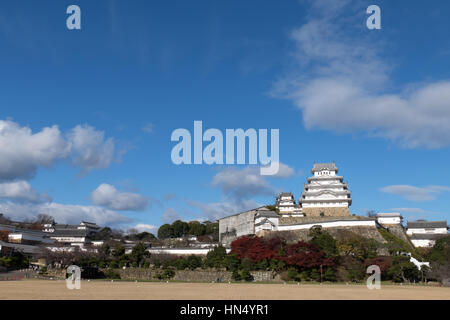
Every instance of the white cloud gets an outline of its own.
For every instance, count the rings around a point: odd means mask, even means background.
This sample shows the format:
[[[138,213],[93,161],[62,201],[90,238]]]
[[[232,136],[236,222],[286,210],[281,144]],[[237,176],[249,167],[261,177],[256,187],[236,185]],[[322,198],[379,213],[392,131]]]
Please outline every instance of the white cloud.
[[[275,192],[264,177],[260,175],[260,170],[256,167],[246,167],[242,169],[227,168],[215,175],[211,183],[212,187],[220,187],[225,195],[230,196],[234,199],[239,200],[248,198],[253,196],[264,195],[274,195]]]
[[[188,201],[189,205],[200,209],[202,214],[206,219],[210,221],[214,221],[221,218],[251,209],[253,209],[262,206],[256,202],[252,200],[246,200],[237,202],[230,200],[225,200],[220,202],[216,202],[206,203],[194,201]]]
[[[10,182],[0,183],[0,199],[7,199],[15,201],[24,202],[51,202],[52,200],[46,193],[40,194],[34,189],[32,187],[28,182],[24,181],[16,181]]]
[[[107,208],[112,210],[127,211],[141,211],[146,209],[148,202],[147,198],[141,195],[135,193],[125,192],[118,191],[114,186],[104,183],[91,193],[91,197],[92,203],[96,205],[103,206]]]
[[[39,214],[46,214],[54,217],[57,223],[70,224],[79,224],[82,220],[94,222],[102,226],[120,224],[130,222],[129,218],[116,212],[103,208],[92,206],[75,205],[54,203],[32,204],[28,203],[24,204],[9,202],[0,203],[0,212],[4,213],[6,216],[14,220],[34,219]]]
[[[441,193],[446,191],[450,191],[450,187],[442,186],[434,186],[418,187],[407,185],[390,185],[392,186],[387,186],[380,189],[383,192],[402,196],[406,200],[422,202],[420,201],[430,201],[436,199],[437,195]]]
[[[20,127],[16,122],[0,120],[0,148],[1,152],[0,161],[0,180],[28,179],[34,176],[38,167],[50,167],[56,160],[64,158],[68,156],[70,152],[70,147],[63,138],[57,126],[47,127],[43,128],[40,132],[34,133],[27,127]]]
[[[137,224],[133,227],[131,228],[137,230],[139,233],[144,232],[148,232],[154,234],[156,234],[158,229],[159,228],[153,225],[138,223],[140,224]]]
[[[272,178],[282,178],[286,179],[291,177],[295,174],[295,170],[291,167],[283,163],[279,163],[279,169],[277,174],[269,176]]]
[[[293,72],[280,79],[276,84],[273,92],[275,96],[291,99],[302,112],[304,125],[308,129],[318,129],[329,130],[337,133],[356,132],[364,132],[369,135],[381,137],[395,142],[404,147],[411,148],[438,148],[450,146],[450,81],[433,82],[414,86],[408,84],[396,92],[386,90],[390,80],[388,63],[382,58],[379,41],[375,40],[373,33],[362,33],[352,26],[359,26],[353,18],[362,19],[361,15],[350,17],[355,7],[333,6],[330,1],[319,1],[314,5],[314,9],[329,8],[325,11],[317,10],[310,13],[307,23],[293,31],[291,37],[297,47],[293,55],[298,63],[297,72]],[[340,17],[342,12],[346,13],[344,17]]]
[[[172,208],[169,208],[165,210],[161,218],[164,223],[172,223],[177,220],[181,220],[181,218],[177,212]]]
[[[283,163],[279,163],[279,170],[277,174],[270,176],[262,176],[258,167],[248,166],[241,169],[235,168],[226,168],[215,175],[212,180],[211,184],[212,186],[221,188],[223,192],[226,196],[230,197],[235,201],[241,201],[241,200],[256,196],[267,195],[274,196],[277,191],[269,185],[269,182],[265,179],[270,178],[282,178],[284,179],[292,177],[295,173],[294,169]]]
[[[33,133],[29,127],[22,127],[18,124],[9,120],[0,120],[0,148],[1,152],[0,163],[0,181],[23,180],[27,180],[33,177],[39,167],[50,167],[57,161],[63,159],[71,159],[72,163],[81,168],[85,173],[95,169],[107,168],[113,160],[114,156],[114,143],[112,139],[105,139],[102,131],[96,131],[93,127],[87,126],[77,126],[70,131],[65,138],[61,133],[58,126],[46,127],[40,131]]]
[[[222,217],[262,206],[250,198],[264,195],[265,196],[275,197],[278,191],[269,184],[267,178],[290,178],[295,174],[295,170],[287,165],[279,162],[279,170],[276,175],[268,176],[262,176],[258,167],[248,166],[241,169],[235,168],[226,168],[215,175],[212,180],[211,186],[221,188],[225,198],[219,202],[206,203],[194,201],[188,201],[189,205],[200,209],[203,216],[210,220],[215,220]]]
[[[115,146],[112,138],[105,139],[103,131],[96,131],[93,127],[86,125],[79,125],[68,132],[68,140],[72,148],[72,160],[75,165],[83,169],[84,172],[88,172],[94,169],[103,169],[108,167],[114,159],[114,154]]]

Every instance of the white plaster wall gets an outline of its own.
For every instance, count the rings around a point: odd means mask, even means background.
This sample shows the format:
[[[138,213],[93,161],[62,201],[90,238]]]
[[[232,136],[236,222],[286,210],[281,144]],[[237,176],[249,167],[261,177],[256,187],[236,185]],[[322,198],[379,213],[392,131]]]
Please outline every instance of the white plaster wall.
[[[340,220],[342,221],[324,222],[307,224],[297,225],[282,225],[278,226],[278,231],[285,231],[296,230],[309,229],[314,226],[320,225],[324,228],[343,227],[369,226],[371,226],[375,227],[376,225],[374,220],[366,221],[350,221]]]
[[[381,224],[387,224],[391,225],[396,224],[401,224],[401,218],[399,217],[380,217],[376,220]]]
[[[348,207],[348,203],[346,202],[318,202],[314,203],[302,203],[302,207],[306,208],[325,207]]]
[[[411,240],[411,241],[415,247],[430,247],[434,246],[435,242],[434,240],[429,240],[423,239],[419,240],[415,239],[417,240]]]
[[[149,252],[155,254],[163,254],[184,255],[205,255],[210,251],[214,249],[215,248],[203,248],[199,249],[193,248],[188,249],[174,248],[161,249],[157,248],[151,248],[146,250]],[[232,250],[230,249],[226,249],[227,253],[228,253]]]
[[[445,234],[447,233],[447,229],[445,228],[409,228],[407,231],[408,236],[409,235],[416,234]]]

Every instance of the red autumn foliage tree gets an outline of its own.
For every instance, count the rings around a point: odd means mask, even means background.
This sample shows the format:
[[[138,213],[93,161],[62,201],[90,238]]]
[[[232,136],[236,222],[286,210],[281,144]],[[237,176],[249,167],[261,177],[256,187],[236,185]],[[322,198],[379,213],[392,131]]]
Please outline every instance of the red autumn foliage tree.
[[[317,268],[321,266],[325,268],[334,266],[334,259],[326,257],[326,253],[316,246],[302,241],[298,241],[300,242],[293,244],[286,247],[284,256],[279,258],[285,262],[289,265],[296,266],[301,269],[306,269]]]
[[[380,270],[382,274],[386,274],[387,271],[391,265],[391,261],[390,257],[380,257],[382,256],[371,259],[366,259],[364,263],[366,268],[371,265],[376,265],[380,267]]]
[[[248,237],[244,236],[239,238],[231,243],[231,254],[235,254],[241,260],[248,258],[249,259],[256,263],[265,259],[270,260],[271,258],[283,261],[288,265],[295,266],[301,269],[306,269],[317,268],[321,266],[325,268],[334,266],[334,260],[326,256],[326,253],[316,246],[302,241],[290,245],[286,245],[285,241],[279,238],[266,239],[258,237]]]
[[[259,237],[248,237],[244,236],[239,238],[231,243],[231,254],[235,254],[241,260],[246,258],[250,259],[254,262],[258,262],[265,259],[269,260],[278,257],[278,252],[284,243],[279,238],[275,238],[267,240]]]
[[[8,242],[8,237],[10,232],[7,230],[0,230],[0,241]]]

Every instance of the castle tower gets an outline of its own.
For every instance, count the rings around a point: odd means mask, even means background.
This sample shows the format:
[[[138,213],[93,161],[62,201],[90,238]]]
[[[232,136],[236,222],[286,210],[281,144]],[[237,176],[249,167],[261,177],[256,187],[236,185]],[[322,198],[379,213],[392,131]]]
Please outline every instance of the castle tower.
[[[308,183],[304,185],[304,190],[298,203],[302,206],[302,213],[306,216],[349,216],[350,214],[348,209],[352,202],[350,191],[348,189],[348,184],[343,182],[343,177],[337,175],[338,169],[333,161],[333,163],[314,164],[312,171],[313,176],[307,178]]]
[[[276,201],[275,206],[279,211],[280,215],[285,216],[291,216],[300,217],[304,216],[301,211],[301,209],[300,205],[296,203],[293,194],[290,192],[283,192],[277,197]]]

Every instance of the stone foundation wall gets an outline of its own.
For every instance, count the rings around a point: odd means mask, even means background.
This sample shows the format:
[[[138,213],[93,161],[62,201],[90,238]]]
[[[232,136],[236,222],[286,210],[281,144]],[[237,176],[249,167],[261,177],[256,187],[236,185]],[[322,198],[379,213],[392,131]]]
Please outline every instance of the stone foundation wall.
[[[312,208],[308,208],[302,207],[302,212],[305,216],[320,217],[322,212],[324,217],[325,216],[333,216],[338,217],[349,216],[351,215],[348,208],[342,207],[330,207]]]
[[[47,278],[61,279],[65,279],[66,277],[66,269],[52,268],[48,268],[46,273],[43,276]]]
[[[177,270],[173,279],[171,280],[193,282],[227,282],[232,281],[232,273],[228,271],[200,270]],[[138,268],[128,268],[126,269],[114,269],[120,276],[122,280],[155,280],[154,276],[163,270],[158,270]],[[255,271],[251,272],[255,282],[262,282],[278,281],[274,273],[269,271]],[[105,272],[106,268],[101,270]]]
[[[196,282],[226,282],[231,281],[231,273],[226,271],[200,271],[182,270],[177,271],[173,280],[181,281]]]
[[[386,241],[381,235],[378,231],[376,227],[357,226],[359,227],[345,227],[325,228],[322,229],[327,232],[337,240],[341,236],[346,232],[352,232],[363,237],[376,240],[380,243],[386,243]],[[270,235],[265,235],[269,237],[280,236],[284,238],[289,242],[304,241],[310,241],[309,233],[309,229],[301,229],[303,230],[279,231],[275,231],[270,233]]]
[[[350,216],[336,217],[330,216],[318,217],[309,216],[305,217],[280,217],[279,220],[279,225],[301,224],[308,223],[316,223],[334,221],[338,220],[349,221],[355,221],[366,220],[369,218],[362,216]]]
[[[412,245],[411,241],[410,243],[410,238],[407,236],[403,226],[399,225],[385,225],[386,230],[398,238]]]

